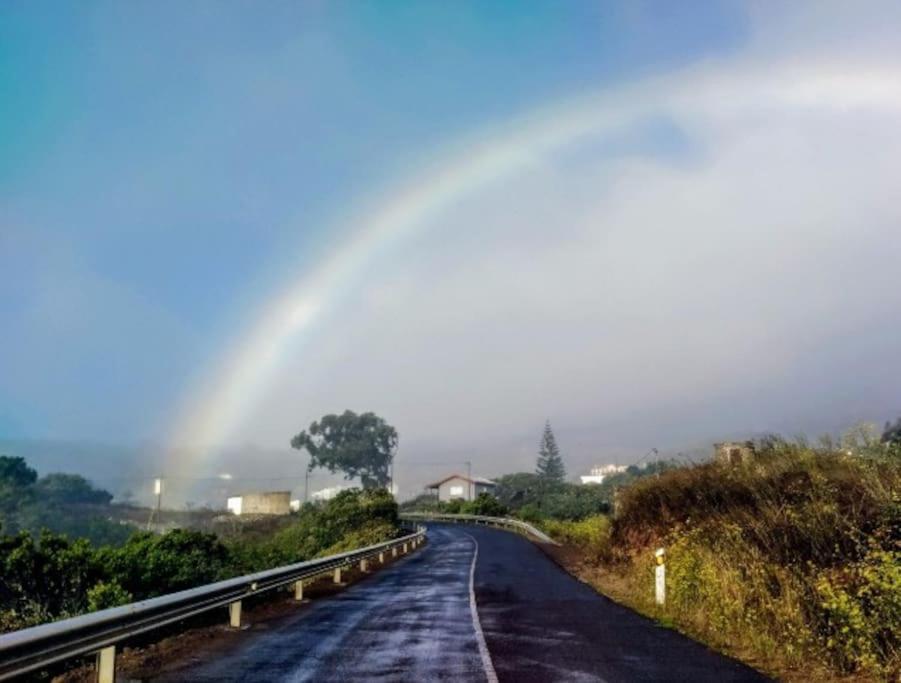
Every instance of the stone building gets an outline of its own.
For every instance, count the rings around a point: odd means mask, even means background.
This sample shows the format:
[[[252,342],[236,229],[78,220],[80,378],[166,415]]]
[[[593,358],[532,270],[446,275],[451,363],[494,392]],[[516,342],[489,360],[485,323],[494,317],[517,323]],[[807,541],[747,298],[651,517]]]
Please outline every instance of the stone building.
[[[716,462],[726,465],[740,465],[751,461],[754,456],[754,447],[751,441],[743,442],[724,442],[714,444],[714,458]]]

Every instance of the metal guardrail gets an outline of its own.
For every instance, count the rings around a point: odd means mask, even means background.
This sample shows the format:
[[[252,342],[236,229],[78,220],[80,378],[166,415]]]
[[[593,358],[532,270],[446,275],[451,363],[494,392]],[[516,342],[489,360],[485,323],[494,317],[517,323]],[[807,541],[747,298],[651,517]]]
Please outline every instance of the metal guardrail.
[[[399,514],[401,519],[412,521],[427,521],[461,523],[459,522],[489,525],[530,535],[543,543],[554,545],[561,545],[532,525],[520,520],[509,518],[464,514],[459,514],[420,512],[408,512]]]
[[[303,580],[334,573],[335,582],[340,582],[342,570],[359,561],[364,570],[369,560],[377,556],[383,562],[388,551],[396,556],[399,549],[405,552],[420,545],[425,540],[425,528],[419,525],[413,533],[393,540],[348,552],[268,570],[130,604],[0,635],[0,681],[38,670],[64,660],[94,653],[98,655],[98,680],[102,683],[114,681],[115,645],[129,638],[220,607],[228,607],[231,626],[240,627],[241,600],[268,591],[293,584],[296,599],[303,599]]]

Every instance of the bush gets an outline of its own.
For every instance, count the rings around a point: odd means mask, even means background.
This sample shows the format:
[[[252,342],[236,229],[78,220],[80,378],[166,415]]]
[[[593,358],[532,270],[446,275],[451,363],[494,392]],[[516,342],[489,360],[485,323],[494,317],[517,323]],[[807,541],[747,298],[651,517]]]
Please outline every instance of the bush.
[[[586,552],[595,559],[608,556],[611,530],[611,524],[609,518],[600,514],[577,521],[545,520],[540,523],[541,528],[556,541],[576,546]]]
[[[864,558],[849,567],[823,574],[816,582],[816,590],[819,598],[821,635],[832,659],[844,671],[859,670],[885,672],[900,667],[899,635],[901,631],[901,552],[873,547]]]
[[[101,581],[91,588],[87,593],[87,611],[92,612],[127,604],[133,601],[133,596],[114,581],[108,582]]]
[[[507,509],[493,495],[483,492],[478,495],[474,500],[465,502],[461,507],[462,514],[468,514],[486,516],[503,516],[507,513]]]
[[[210,583],[230,575],[231,559],[228,548],[213,534],[181,529],[177,529],[163,535],[141,532],[134,534],[121,549],[104,549],[102,555],[112,576],[127,591],[139,599],[143,599],[187,589],[201,584]]]

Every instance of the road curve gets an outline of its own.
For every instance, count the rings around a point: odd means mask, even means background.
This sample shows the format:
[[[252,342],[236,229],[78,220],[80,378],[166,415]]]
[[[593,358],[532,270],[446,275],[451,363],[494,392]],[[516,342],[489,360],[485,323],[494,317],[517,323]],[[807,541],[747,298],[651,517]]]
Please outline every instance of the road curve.
[[[475,681],[480,683],[546,681],[764,681],[760,674],[607,600],[561,570],[539,549],[518,535],[483,527],[429,525],[429,542],[420,550],[330,598],[318,600],[261,632],[251,634],[227,654],[155,680],[190,681]]]

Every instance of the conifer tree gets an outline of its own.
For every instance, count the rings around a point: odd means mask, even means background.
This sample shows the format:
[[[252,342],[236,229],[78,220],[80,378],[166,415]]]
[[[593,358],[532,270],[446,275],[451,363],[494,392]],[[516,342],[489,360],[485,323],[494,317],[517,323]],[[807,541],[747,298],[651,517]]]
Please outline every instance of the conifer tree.
[[[547,420],[542,437],[536,467],[536,473],[544,485],[558,485],[564,483],[565,477],[565,468],[549,421]]]

